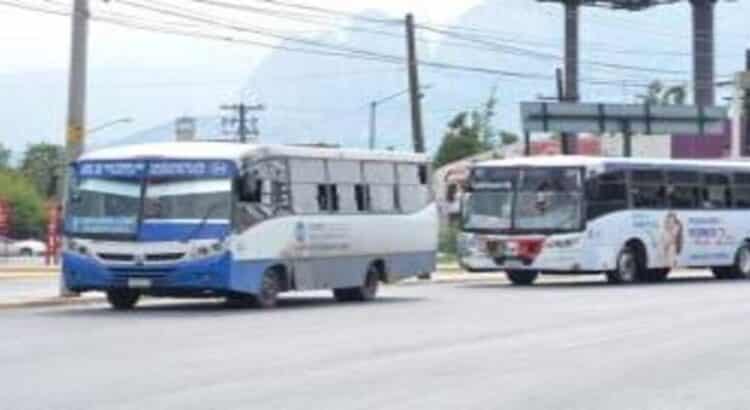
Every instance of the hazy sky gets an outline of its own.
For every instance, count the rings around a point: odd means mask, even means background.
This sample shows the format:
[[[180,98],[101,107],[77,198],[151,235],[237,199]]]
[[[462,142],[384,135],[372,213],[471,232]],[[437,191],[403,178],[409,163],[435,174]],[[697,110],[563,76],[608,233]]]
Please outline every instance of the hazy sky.
[[[95,135],[98,141],[114,140],[171,121],[179,115],[218,116],[220,104],[236,101],[244,85],[254,84],[258,88],[272,89],[289,85],[291,97],[267,102],[272,106],[294,106],[289,115],[309,114],[310,128],[335,117],[347,102],[331,98],[293,98],[296,83],[321,88],[325,78],[338,78],[340,72],[358,71],[342,81],[358,110],[354,115],[362,130],[353,130],[359,136],[367,134],[367,101],[393,92],[404,85],[400,82],[383,82],[379,72],[404,68],[331,57],[324,65],[308,67],[308,59],[275,73],[276,65],[259,76],[254,70],[271,51],[264,48],[136,30],[96,21],[91,22],[89,50],[89,88],[87,118],[89,128],[126,115],[137,119],[131,124],[114,127]],[[73,0],[0,0],[0,125],[0,141],[21,152],[27,143],[40,141],[63,142],[69,58],[70,18],[14,9],[2,3],[18,3],[70,11]],[[680,75],[668,75],[681,84],[690,84],[690,12],[686,2],[641,13],[615,12],[598,8],[586,8],[582,18],[582,59],[676,70]],[[352,13],[374,10],[396,19],[411,11],[423,23],[452,23],[462,17],[472,16],[471,23],[542,53],[560,54],[563,15],[560,5],[540,4],[535,0],[434,0],[347,0],[278,0],[325,7]],[[225,10],[204,4],[213,1],[272,9],[260,0],[90,0],[94,17],[112,17],[138,24],[178,26],[186,30],[276,44],[279,40],[233,31],[203,22],[188,21],[128,6],[132,2],[175,12],[188,11],[239,26],[261,28],[297,38],[318,37],[325,31],[327,43],[351,44],[351,32],[336,29],[352,23],[344,18],[330,20],[330,25],[302,23],[283,18]],[[501,81],[491,75],[423,70],[424,81],[436,81],[428,76],[441,74],[425,105],[426,121],[432,113],[433,140],[438,140],[447,116],[482,102],[494,82],[500,84],[500,104],[506,113],[498,118],[498,127],[516,127],[518,101],[554,92],[554,82],[546,79],[522,82],[506,78]],[[722,80],[742,67],[750,33],[746,20],[750,12],[750,1],[723,2],[717,10],[717,72]],[[495,49],[480,51],[475,43],[465,47],[453,39],[453,54],[447,45],[439,57],[447,62],[522,72],[551,74],[561,62],[542,59],[528,59]],[[631,101],[643,83],[663,76],[657,74],[582,64],[582,77],[615,81],[615,85],[583,86],[583,97],[600,101]],[[405,100],[389,103],[382,121],[387,133],[389,120],[395,135],[408,134],[408,122],[396,113],[408,112]],[[403,39],[374,36],[357,47],[376,50],[375,40],[389,41],[391,53],[403,53]],[[309,12],[286,8],[285,15],[299,13],[309,16]],[[419,49],[424,57],[440,43],[431,40],[431,50]],[[358,81],[375,87],[351,89]],[[358,22],[358,26],[378,29],[377,24]],[[482,3],[491,6],[467,11]],[[625,80],[640,83],[626,88]]]
[[[62,69],[68,66],[70,26],[69,18],[45,15],[4,6],[0,1],[0,55],[4,56],[0,73]],[[91,34],[91,67],[104,66],[112,67],[145,66],[179,66],[187,63],[195,64],[195,40],[187,40],[164,34],[157,34],[124,28],[109,24],[93,22]],[[306,2],[310,4],[323,4],[328,8],[353,12],[375,9],[399,18],[410,11],[416,14],[421,21],[438,22],[448,22],[480,0],[452,1],[397,0],[359,1],[327,0],[323,2]],[[133,9],[115,0],[106,3],[102,0],[90,0],[94,14],[114,12],[137,16],[146,21],[163,21],[171,18]],[[305,35],[320,26],[301,26],[297,23],[270,17],[254,17],[253,23],[291,33]],[[47,0],[19,0],[28,5],[50,5],[70,8],[72,0],[51,1]],[[262,56],[268,50],[243,46],[241,51],[249,56]],[[231,13],[223,13],[214,8],[197,6],[208,12],[226,18],[239,18]],[[166,0],[159,3],[195,7],[192,2],[185,0]],[[216,41],[197,41],[217,48]],[[262,2],[248,1],[245,4],[262,6]],[[245,16],[241,22],[245,24],[250,23]],[[264,41],[275,42],[267,39],[259,38]]]

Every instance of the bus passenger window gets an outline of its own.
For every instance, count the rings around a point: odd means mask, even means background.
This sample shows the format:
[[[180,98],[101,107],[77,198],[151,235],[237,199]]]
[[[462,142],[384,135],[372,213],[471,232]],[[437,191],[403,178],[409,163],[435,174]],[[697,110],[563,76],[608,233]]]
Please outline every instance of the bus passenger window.
[[[666,189],[661,171],[643,170],[632,171],[632,176],[631,195],[634,207],[644,209],[661,209],[666,208],[667,204]]]
[[[732,202],[729,177],[727,175],[717,174],[705,174],[705,187],[703,191],[703,207],[707,209],[719,209],[731,207]]]
[[[697,172],[687,171],[671,171],[667,173],[668,184],[667,191],[670,208],[677,209],[698,209],[701,205],[701,199],[700,176]]]
[[[329,205],[328,190],[328,185],[324,184],[320,184],[317,188],[318,192],[317,194],[318,206],[319,211],[330,211]]]
[[[356,203],[357,211],[362,212],[367,212],[371,210],[370,186],[364,184],[358,184],[354,186],[355,192],[355,199]]]
[[[612,172],[600,175],[588,181],[586,185],[586,193],[588,201],[587,214],[587,218],[591,220],[607,214],[628,208],[627,195],[627,191],[624,172]]]
[[[750,208],[750,174],[743,173],[739,173],[734,175],[734,184],[732,192],[735,202],[735,208],[747,209]]]
[[[334,212],[339,211],[339,199],[337,186],[334,184],[319,184],[317,187],[318,192],[317,197],[319,210],[323,212]]]

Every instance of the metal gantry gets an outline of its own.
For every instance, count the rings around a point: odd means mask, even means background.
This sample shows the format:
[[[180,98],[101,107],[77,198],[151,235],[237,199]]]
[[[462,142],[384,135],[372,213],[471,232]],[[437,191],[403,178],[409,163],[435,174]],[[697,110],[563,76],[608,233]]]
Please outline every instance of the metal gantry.
[[[693,76],[695,105],[710,106],[715,105],[714,79],[715,75],[714,68],[715,64],[714,51],[715,36],[714,27],[714,8],[717,0],[688,0],[692,6],[693,14]],[[569,101],[577,101],[579,96],[578,85],[579,63],[578,59],[579,51],[579,10],[581,6],[603,7],[618,10],[638,11],[657,6],[676,3],[684,0],[536,0],[540,2],[551,2],[564,4],[565,12],[565,99]]]

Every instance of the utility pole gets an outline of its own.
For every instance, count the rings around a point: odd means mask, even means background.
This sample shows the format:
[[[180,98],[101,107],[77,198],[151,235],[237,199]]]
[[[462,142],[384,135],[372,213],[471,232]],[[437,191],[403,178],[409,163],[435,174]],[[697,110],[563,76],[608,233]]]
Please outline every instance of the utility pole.
[[[370,104],[370,108],[369,139],[368,146],[370,150],[375,150],[376,134],[377,110],[378,102],[372,101]]]
[[[85,144],[85,117],[86,95],[87,58],[89,7],[88,0],[74,0],[72,15],[71,54],[69,78],[68,111],[66,129],[66,163],[71,163],[77,160],[83,152]],[[61,297],[73,297],[79,295],[70,290],[65,282],[64,275],[61,275],[59,292]]]
[[[744,93],[743,110],[742,118],[743,118],[742,131],[740,134],[739,148],[737,151],[740,157],[750,155],[748,148],[750,145],[750,88],[745,88],[742,92]],[[750,71],[750,49],[746,50],[745,74]]]
[[[234,112],[236,116],[236,120],[229,120],[232,122],[237,121],[237,134],[241,143],[248,143],[248,135],[253,135],[257,138],[259,134],[257,128],[257,119],[253,118],[253,125],[249,131],[248,125],[248,112],[253,111],[261,111],[265,110],[265,106],[261,104],[253,105],[248,105],[244,103],[228,105],[221,106],[222,110],[230,111]]]
[[[693,58],[694,94],[695,104],[701,106],[713,106],[715,103],[715,58],[714,54],[715,40],[715,30],[714,25],[715,21],[714,12],[716,0],[690,0],[692,8],[693,32]]]
[[[414,148],[415,152],[422,153],[426,152],[425,145],[422,119],[421,100],[421,91],[419,79],[417,51],[416,50],[415,28],[413,15],[411,13],[406,15],[406,27],[408,62],[409,86],[409,91],[411,103],[412,131]]]
[[[89,11],[88,0],[75,0],[73,5],[72,22],[71,55],[69,78],[68,111],[66,134],[66,158],[68,162],[76,161],[84,149],[86,89],[87,63],[87,44]]]
[[[565,68],[564,73],[564,98],[560,101],[579,102],[579,35],[580,27],[579,22],[580,6],[581,0],[565,0],[564,5],[565,23],[565,58],[564,64]],[[567,155],[577,153],[577,135],[566,133],[561,134],[561,150],[563,155]]]

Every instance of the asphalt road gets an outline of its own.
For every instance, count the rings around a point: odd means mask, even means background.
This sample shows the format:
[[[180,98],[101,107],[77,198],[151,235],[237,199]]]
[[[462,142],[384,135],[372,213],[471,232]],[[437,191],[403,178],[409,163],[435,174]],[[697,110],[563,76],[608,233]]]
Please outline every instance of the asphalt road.
[[[750,281],[720,282],[707,279],[677,279],[665,284],[617,287],[605,286],[600,279],[544,284],[531,288],[511,288],[503,280],[441,284],[410,284],[386,288],[378,303],[337,305],[325,293],[286,298],[279,309],[273,311],[229,310],[214,302],[151,303],[132,313],[111,312],[104,305],[0,311],[0,409],[203,409],[349,409],[660,409],[749,409],[750,401]]]

